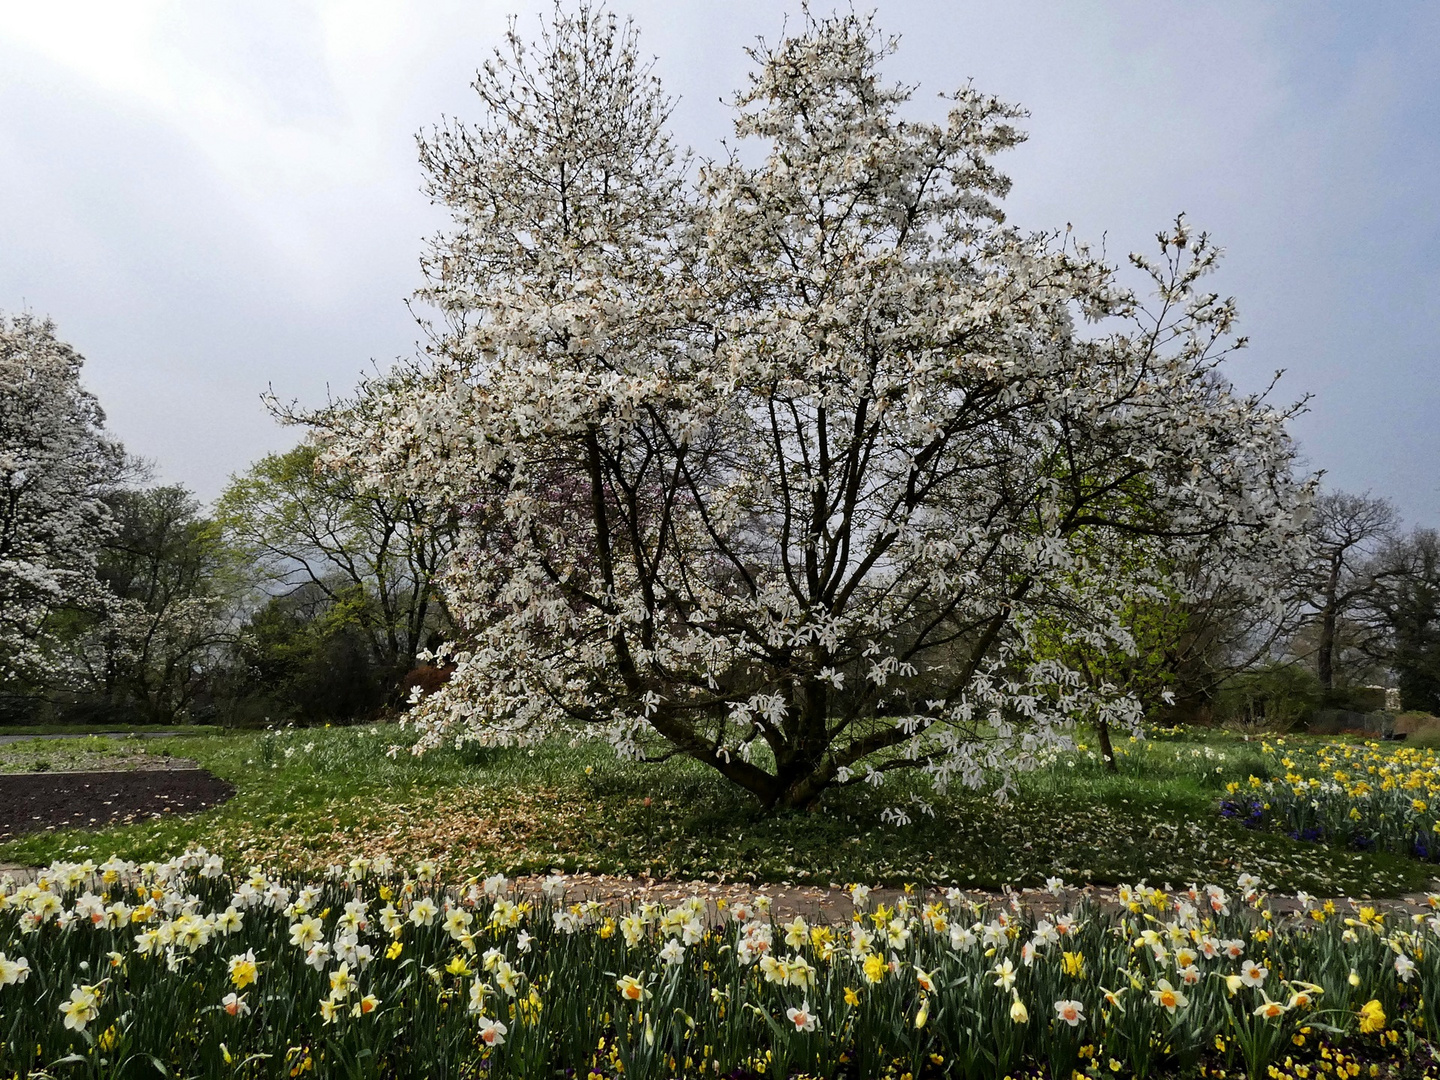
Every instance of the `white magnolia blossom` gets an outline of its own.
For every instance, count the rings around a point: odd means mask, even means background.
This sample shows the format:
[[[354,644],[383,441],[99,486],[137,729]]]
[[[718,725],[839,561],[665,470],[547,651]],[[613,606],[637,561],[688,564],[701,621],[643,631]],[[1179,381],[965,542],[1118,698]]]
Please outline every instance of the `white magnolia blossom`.
[[[433,243],[422,297],[443,313],[427,360],[366,384],[355,401],[325,416],[328,463],[451,509],[462,525],[446,588],[463,631],[450,684],[411,712],[425,748],[450,737],[509,744],[579,724],[637,756],[663,745],[708,763],[770,804],[811,805],[828,784],[876,782],[900,765],[928,769],[937,783],[979,784],[996,767],[1024,766],[1080,719],[1135,723],[1139,706],[1113,685],[1094,686],[1034,645],[1039,634],[1110,648],[1133,648],[1116,612],[1135,598],[1170,602],[1195,564],[1264,600],[1249,571],[1293,550],[1302,498],[1283,410],[1235,391],[1221,373],[1235,308],[1201,286],[1218,252],[1181,220],[1161,238],[1159,260],[1133,259],[1158,296],[1147,310],[1086,247],[1065,234],[1028,235],[1006,226],[997,203],[1010,186],[990,158],[1021,141],[1017,110],[968,87],[953,95],[943,124],[904,118],[911,90],[883,82],[877,68],[894,47],[860,17],[806,18],[800,34],[751,52],[757,68],[735,102],[739,153],[692,168],[665,133],[669,103],[637,55],[633,31],[583,9],[527,52],[516,36],[476,79],[486,115],[477,126],[448,125],[420,141],[432,196],[451,210],[455,226]]]
[[[104,416],[94,396],[80,386],[81,356],[56,338],[52,323],[23,314],[0,319],[0,684],[35,677],[46,665],[48,621],[58,608],[98,604],[101,588],[95,577],[96,553],[110,526],[101,495],[120,470],[122,449],[103,435]]]

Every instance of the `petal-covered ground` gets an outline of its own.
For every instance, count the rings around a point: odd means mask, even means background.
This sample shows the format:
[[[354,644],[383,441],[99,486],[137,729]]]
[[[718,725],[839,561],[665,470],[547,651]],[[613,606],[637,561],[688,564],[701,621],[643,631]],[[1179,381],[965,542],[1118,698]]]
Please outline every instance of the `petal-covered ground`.
[[[826,887],[845,883],[953,885],[969,889],[1034,886],[1053,875],[1080,884],[1222,880],[1244,870],[1257,874],[1273,892],[1305,890],[1320,896],[1394,896],[1427,892],[1435,867],[1403,854],[1305,842],[1221,816],[1227,786],[1270,774],[1260,744],[1217,732],[1121,744],[1119,773],[1107,774],[1083,745],[1023,777],[1008,803],[984,792],[952,791],[939,797],[912,780],[834,791],[818,813],[768,814],[713,773],[683,760],[650,765],[617,760],[606,746],[558,741],[527,748],[442,748],[418,758],[404,751],[405,732],[393,726],[253,732],[162,740],[148,754],[191,758],[236,787],[236,797],[210,810],[97,829],[58,829],[0,842],[0,863],[36,866],[58,857],[164,859],[197,842],[240,862],[316,870],[355,853],[437,861],[451,878],[472,873],[543,874],[552,871],[660,880]],[[27,771],[40,755],[53,768],[64,767],[66,752],[94,757],[137,748],[90,739],[0,748],[0,770]],[[911,810],[908,824],[885,819],[897,804]]]

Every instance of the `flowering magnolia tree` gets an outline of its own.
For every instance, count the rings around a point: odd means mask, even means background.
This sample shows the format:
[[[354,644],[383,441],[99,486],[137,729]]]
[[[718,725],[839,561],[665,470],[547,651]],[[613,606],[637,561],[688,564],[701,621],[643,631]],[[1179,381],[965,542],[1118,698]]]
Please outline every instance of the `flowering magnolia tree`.
[[[440,311],[427,360],[374,382],[324,418],[331,464],[453,507],[464,527],[448,576],[449,602],[463,629],[449,686],[415,708],[422,748],[450,736],[504,744],[582,727],[637,755],[684,754],[712,766],[769,805],[812,806],[827,787],[922,768],[941,786],[1019,764],[1078,720],[1134,723],[1137,707],[1119,688],[1070,670],[1055,637],[1097,648],[1134,648],[1118,612],[1136,597],[1171,602],[1197,560],[1251,588],[1250,568],[1286,556],[1299,541],[1287,412],[1233,389],[1218,366],[1232,348],[1233,304],[1200,288],[1217,252],[1179,220],[1153,260],[1134,258],[1157,298],[1143,307],[1104,263],[1066,234],[1027,235],[1005,225],[997,202],[1010,186],[991,156],[1022,141],[1016,109],[967,87],[954,94],[940,124],[903,117],[911,90],[883,81],[878,67],[895,46],[862,17],[806,18],[798,35],[751,50],[756,69],[734,101],[739,154],[697,165],[675,151],[665,128],[670,106],[626,26],[586,9],[558,19],[533,49],[514,36],[476,79],[485,118],[420,138],[432,196],[452,211],[454,226],[432,244],[422,296]]]
[[[226,646],[231,642],[245,576],[238,565],[240,557],[225,546],[216,523],[205,517],[201,506],[189,491],[175,484],[115,490],[106,499],[113,525],[99,555],[96,575],[105,588],[103,603],[88,612],[88,618],[75,620],[57,657],[75,677],[71,681],[80,694],[68,707],[82,714],[87,707],[108,718],[127,717],[150,723],[173,723],[189,714],[214,686]]]
[[[123,469],[123,450],[103,434],[104,416],[95,398],[79,384],[82,357],[56,338],[53,324],[23,314],[0,320],[0,687],[35,678],[44,668],[50,618],[57,609],[98,604],[102,590],[95,576],[96,555],[110,521],[102,497]]]

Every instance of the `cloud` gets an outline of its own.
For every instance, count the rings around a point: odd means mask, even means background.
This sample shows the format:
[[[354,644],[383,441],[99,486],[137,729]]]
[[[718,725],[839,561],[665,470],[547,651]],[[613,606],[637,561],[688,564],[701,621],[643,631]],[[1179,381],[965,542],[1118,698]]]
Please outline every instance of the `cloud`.
[[[312,402],[348,389],[369,360],[410,352],[418,333],[402,303],[418,282],[421,241],[445,221],[421,194],[413,135],[445,115],[476,118],[469,82],[517,6],[447,0],[329,2],[134,0],[125,4],[64,2],[14,7],[0,29],[0,307],[46,311],[89,357],[89,375],[125,441],[207,497],[248,461],[295,438],[270,423],[257,402],[265,385]],[[1297,426],[1312,460],[1346,485],[1395,496],[1413,518],[1440,523],[1436,424],[1440,395],[1432,337],[1440,294],[1440,210],[1432,194],[1440,153],[1440,9],[1431,4],[1277,6],[1234,3],[891,2],[880,6],[879,25],[903,36],[890,73],[918,85],[915,110],[936,117],[944,108],[934,95],[966,81],[1029,107],[1031,140],[1002,162],[1017,182],[1008,213],[1022,227],[1074,227],[1120,259],[1183,208],[1231,253],[1215,287],[1237,294],[1253,347],[1235,373],[1242,385],[1259,386],[1276,366],[1290,369],[1286,392],[1317,391],[1313,412]],[[742,49],[761,34],[774,40],[795,3],[676,4],[637,0],[616,7],[635,16],[667,87],[682,98],[674,118],[680,140],[712,154],[730,130],[724,104],[749,67]],[[531,34],[548,3],[518,5],[521,33]]]

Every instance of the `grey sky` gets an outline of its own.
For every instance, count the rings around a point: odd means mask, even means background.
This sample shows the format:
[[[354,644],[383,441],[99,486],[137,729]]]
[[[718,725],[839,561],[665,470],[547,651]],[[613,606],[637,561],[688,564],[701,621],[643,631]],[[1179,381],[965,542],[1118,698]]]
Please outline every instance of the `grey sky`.
[[[87,378],[125,444],[207,499],[257,455],[292,444],[297,433],[276,427],[258,401],[266,385],[311,405],[350,390],[361,369],[412,351],[417,333],[403,302],[417,283],[421,241],[441,220],[420,194],[413,134],[446,114],[474,119],[478,104],[467,84],[514,11],[527,35],[547,5],[443,0],[286,3],[279,0],[111,0],[93,3],[0,1],[0,309],[47,313],[87,358]],[[1338,486],[1394,497],[1410,521],[1440,526],[1440,3],[949,2],[879,0],[879,24],[903,38],[889,73],[920,85],[916,110],[939,116],[935,93],[965,81],[1030,108],[1030,142],[1001,161],[1016,183],[1007,211],[1023,227],[1073,227],[1121,260],[1183,209],[1229,251],[1215,287],[1237,296],[1250,346],[1231,376],[1251,388],[1283,366],[1282,397],[1314,392],[1312,411],[1295,426],[1310,463]],[[792,3],[616,0],[613,10],[634,15],[668,89],[682,99],[674,119],[680,140],[707,154],[730,132],[721,98],[738,85],[748,65],[742,49],[757,36],[777,37]]]

